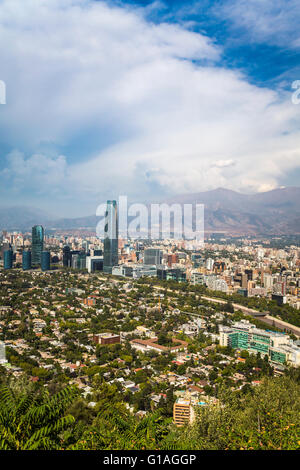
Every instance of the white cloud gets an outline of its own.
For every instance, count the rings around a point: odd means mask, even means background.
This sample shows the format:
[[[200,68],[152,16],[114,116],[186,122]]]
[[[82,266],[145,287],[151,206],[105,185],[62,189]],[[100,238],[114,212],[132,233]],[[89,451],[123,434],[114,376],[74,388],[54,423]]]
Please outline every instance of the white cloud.
[[[0,116],[0,140],[19,148],[22,154],[11,157],[2,177],[13,178],[15,188],[23,188],[26,180],[41,192],[48,181],[52,180],[57,192],[60,186],[63,193],[74,194],[74,198],[92,200],[97,196],[125,193],[142,198],[159,186],[169,192],[194,192],[222,186],[245,191],[276,186],[284,174],[298,165],[300,156],[299,107],[292,105],[290,96],[280,96],[274,91],[253,86],[239,73],[216,65],[221,52],[209,38],[186,30],[182,27],[168,24],[154,25],[143,18],[142,11],[108,6],[105,2],[90,2],[86,0],[22,0],[3,0],[0,4],[0,45],[0,61],[7,86],[7,104]],[[68,157],[52,157],[38,151],[40,141],[69,147]],[[77,138],[95,141],[93,152],[78,160],[73,160],[72,149],[76,152]],[[33,155],[26,159],[24,153]]]
[[[300,48],[300,34],[299,30],[300,12],[300,5],[299,0],[226,0],[221,4],[214,8],[214,12],[219,16],[228,18],[240,31],[244,30],[253,42],[268,42],[272,44],[293,48]]]
[[[14,191],[19,192],[23,190],[28,190],[32,189],[37,192],[51,195],[51,193],[56,192],[57,188],[65,182],[67,166],[66,163],[66,158],[62,155],[55,157],[51,157],[41,154],[34,154],[26,159],[24,154],[18,151],[13,151],[7,155],[6,160],[7,160],[6,167],[0,172],[0,176]]]
[[[227,159],[229,160],[218,160],[212,163],[212,167],[223,168],[230,167],[234,165],[235,165],[235,161],[231,159]]]

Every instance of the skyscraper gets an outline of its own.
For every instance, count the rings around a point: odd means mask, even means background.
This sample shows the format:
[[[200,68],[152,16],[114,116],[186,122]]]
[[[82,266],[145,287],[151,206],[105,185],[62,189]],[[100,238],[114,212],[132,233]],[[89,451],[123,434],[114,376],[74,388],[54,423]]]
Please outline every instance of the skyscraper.
[[[50,270],[50,252],[48,251],[43,251],[41,255],[41,267],[42,271],[45,271]]]
[[[31,269],[31,251],[26,251],[24,250],[22,254],[22,268],[23,270],[27,270]]]
[[[82,269],[80,270],[86,269],[86,261],[87,257],[85,252],[83,251],[79,252],[72,252],[71,265],[72,268],[75,269]]]
[[[66,267],[71,267],[72,263],[72,255],[70,247],[67,244],[63,249],[63,266]]]
[[[115,200],[112,201],[108,200],[107,203],[107,207],[105,215],[104,240],[104,254],[103,271],[108,273],[112,273],[112,267],[118,265],[118,219],[117,204]]]
[[[4,252],[4,269],[11,269],[13,265],[13,253],[12,249],[10,249],[5,251]]]
[[[37,225],[33,227],[32,228],[32,264],[33,266],[40,265],[41,263],[42,254],[44,243],[44,229],[41,225]]]

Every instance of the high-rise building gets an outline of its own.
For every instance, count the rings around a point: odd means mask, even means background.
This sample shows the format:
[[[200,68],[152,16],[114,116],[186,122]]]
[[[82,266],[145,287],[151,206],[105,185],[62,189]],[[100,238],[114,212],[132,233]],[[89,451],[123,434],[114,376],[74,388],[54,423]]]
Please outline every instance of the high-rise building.
[[[191,402],[190,398],[186,396],[187,397],[178,397],[175,402],[173,406],[173,420],[175,424],[177,427],[184,426],[184,425],[192,423],[194,421],[195,415]]]
[[[247,289],[248,282],[248,278],[247,274],[242,273],[238,273],[236,277],[240,284],[240,285],[243,289]]]
[[[265,273],[263,273],[263,283],[264,287],[268,289],[272,289],[274,281],[274,280],[271,274]]]
[[[285,280],[283,281],[279,281],[274,283],[273,286],[273,294],[279,294],[285,296],[286,294],[286,282]]]
[[[41,255],[41,267],[42,271],[45,271],[50,270],[50,252],[48,251],[43,251]]]
[[[117,204],[115,200],[107,200],[107,207],[105,215],[104,240],[104,250],[103,271],[111,274],[113,266],[118,266],[118,219]]]
[[[167,262],[169,267],[172,267],[172,264],[174,264],[178,262],[178,255],[175,253],[171,254],[168,254],[167,257]]]
[[[71,267],[72,263],[72,255],[70,247],[67,244],[63,249],[63,266],[66,267]]]
[[[10,249],[5,251],[4,252],[4,269],[11,269],[13,265],[13,253],[12,249]]]
[[[25,249],[22,254],[22,268],[23,270],[27,270],[31,269],[31,251],[26,251]]]
[[[33,266],[40,265],[41,263],[42,254],[44,245],[44,229],[41,225],[37,225],[33,227],[32,228],[32,264]]]
[[[74,269],[78,269],[82,270],[86,269],[87,257],[85,252],[72,252],[72,260],[71,267]]]
[[[144,250],[144,265],[161,265],[162,261],[162,252],[160,249],[150,248]]]
[[[2,259],[4,259],[4,252],[11,249],[11,247],[10,243],[4,243],[1,248],[0,253]]]
[[[208,270],[212,270],[214,265],[214,259],[210,258],[209,257],[206,261],[206,267]]]

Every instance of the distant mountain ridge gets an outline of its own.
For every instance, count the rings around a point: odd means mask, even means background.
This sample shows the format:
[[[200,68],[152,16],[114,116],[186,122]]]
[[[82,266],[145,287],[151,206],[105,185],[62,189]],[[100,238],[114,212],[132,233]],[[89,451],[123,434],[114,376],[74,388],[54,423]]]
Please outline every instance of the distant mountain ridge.
[[[245,194],[222,188],[204,192],[174,196],[161,202],[172,204],[203,203],[205,208],[205,232],[222,232],[232,234],[248,234],[285,235],[300,234],[300,187],[286,187],[262,193],[250,194]],[[14,207],[10,208],[0,208],[0,230],[29,230],[34,224],[43,224],[46,228],[66,230],[77,229],[90,229],[95,230],[99,218],[95,216],[54,219],[42,211],[26,207]]]
[[[211,232],[212,231],[230,233],[253,234],[300,234],[300,187],[287,187],[261,193],[251,194],[244,194],[223,188],[219,188],[215,190],[198,193],[181,195],[171,198],[165,202],[182,204],[191,203],[203,203],[205,207],[205,232]]]
[[[44,211],[34,208],[19,206],[15,206],[6,208],[0,207],[0,230],[26,230],[37,224],[47,224],[51,217],[47,215]]]

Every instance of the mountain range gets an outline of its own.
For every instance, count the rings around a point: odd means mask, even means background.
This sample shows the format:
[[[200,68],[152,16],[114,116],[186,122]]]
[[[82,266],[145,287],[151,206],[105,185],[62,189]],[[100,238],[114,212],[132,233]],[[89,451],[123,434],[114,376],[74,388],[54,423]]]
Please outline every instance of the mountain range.
[[[205,233],[222,232],[232,235],[236,234],[251,235],[259,234],[270,235],[295,235],[300,234],[300,187],[287,187],[261,193],[251,194],[245,194],[222,188],[204,192],[179,195],[159,202],[184,204],[193,203],[203,203],[205,210]],[[83,217],[54,219],[40,210],[27,207],[0,208],[0,230],[29,230],[34,224],[41,224],[50,229],[64,230],[85,229],[94,230],[99,219],[96,215]]]

